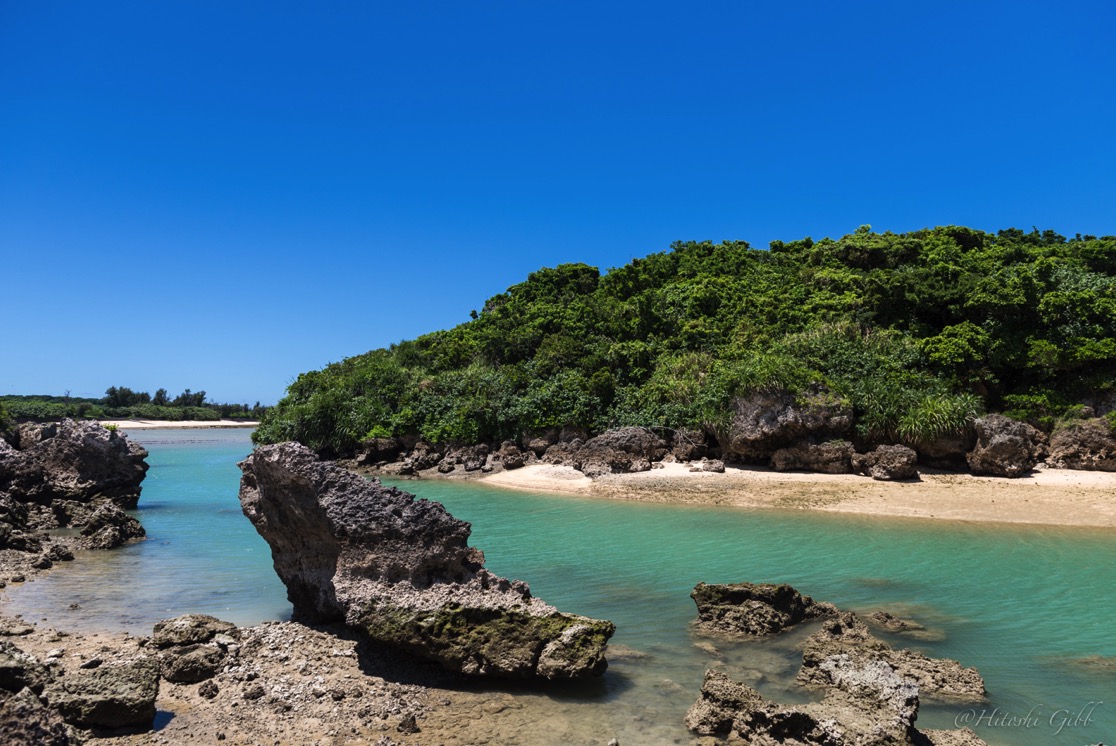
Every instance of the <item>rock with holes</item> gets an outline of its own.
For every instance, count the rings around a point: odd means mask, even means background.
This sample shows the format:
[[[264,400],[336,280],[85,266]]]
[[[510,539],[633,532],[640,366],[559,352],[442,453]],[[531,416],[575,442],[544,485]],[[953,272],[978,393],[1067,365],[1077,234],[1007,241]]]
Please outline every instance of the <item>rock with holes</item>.
[[[702,631],[753,636],[771,635],[808,620],[837,615],[838,609],[828,602],[817,602],[786,584],[758,584],[745,582],[733,584],[697,584],[691,594],[697,606],[699,617],[697,625]]]
[[[401,648],[465,674],[527,679],[569,679],[600,675],[606,667],[605,644],[616,628],[609,622],[563,613],[533,596],[525,583],[503,579],[485,570],[483,553],[469,546],[470,525],[451,516],[442,505],[360,477],[332,463],[320,461],[313,452],[295,442],[259,447],[240,465],[243,472],[240,495],[242,509],[271,548],[276,572],[286,585],[297,619],[320,623],[342,621],[367,633],[372,639]]]

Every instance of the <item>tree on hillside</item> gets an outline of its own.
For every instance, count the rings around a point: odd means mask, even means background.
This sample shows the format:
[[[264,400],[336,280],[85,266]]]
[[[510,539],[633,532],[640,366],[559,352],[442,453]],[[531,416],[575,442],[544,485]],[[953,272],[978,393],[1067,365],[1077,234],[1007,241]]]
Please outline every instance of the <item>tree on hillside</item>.
[[[459,325],[357,356],[299,376],[276,407],[265,413],[255,437],[261,442],[295,439],[326,452],[349,454],[364,437],[411,435],[449,442],[495,442],[546,428],[576,425],[594,433],[621,424],[716,430],[717,421],[730,415],[736,398],[761,390],[792,396],[821,390],[849,405],[863,437],[923,437],[964,426],[976,410],[1000,411],[1046,428],[1086,403],[1116,395],[1116,237],[1078,236],[1070,240],[1052,231],[1008,229],[995,234],[953,225],[895,234],[863,226],[845,237],[772,242],[769,251],[752,249],[746,242],[682,242],[604,273],[581,263],[542,269],[485,302],[480,313]]]

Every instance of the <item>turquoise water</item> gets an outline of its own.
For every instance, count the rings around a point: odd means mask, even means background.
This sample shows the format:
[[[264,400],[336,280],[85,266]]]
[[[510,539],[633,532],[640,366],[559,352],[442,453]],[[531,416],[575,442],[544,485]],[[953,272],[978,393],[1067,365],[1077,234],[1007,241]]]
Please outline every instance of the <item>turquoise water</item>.
[[[7,608],[30,619],[46,616],[59,629],[107,628],[148,635],[155,621],[186,613],[208,613],[243,625],[271,619],[289,618],[291,610],[285,592],[272,567],[269,548],[241,512],[238,499],[239,473],[236,463],[251,452],[250,429],[131,430],[127,436],[149,449],[149,470],[143,484],[138,510],[133,513],[147,531],[147,540],[108,552],[81,552],[78,561],[8,594]]]
[[[408,481],[403,488],[444,503],[453,514],[473,523],[473,544],[483,549],[493,572],[528,580],[535,594],[564,609],[615,621],[619,629],[612,642],[643,652],[647,657],[614,661],[601,691],[586,695],[520,694],[526,710],[576,741],[587,721],[593,733],[633,743],[687,742],[680,719],[697,694],[706,667],[716,665],[774,697],[789,701],[806,696],[789,682],[797,668],[793,644],[809,630],[762,644],[713,641],[717,656],[696,647],[688,625],[696,614],[688,593],[696,582],[760,581],[789,582],[810,595],[856,610],[887,609],[919,620],[941,639],[927,640],[881,635],[893,643],[976,666],[985,677],[991,701],[975,707],[924,702],[918,723],[926,728],[968,724],[993,744],[1092,744],[1116,737],[1116,534],[1102,531],[979,525],[621,502],[517,493],[470,483]],[[135,431],[129,435],[150,448],[152,464],[138,510],[150,540],[115,552],[88,553],[72,565],[9,593],[8,608],[31,617],[47,615],[56,626],[105,627],[147,633],[156,620],[188,611],[207,612],[242,624],[288,616],[285,592],[272,571],[268,550],[238,509],[236,461],[250,449],[247,431]]]

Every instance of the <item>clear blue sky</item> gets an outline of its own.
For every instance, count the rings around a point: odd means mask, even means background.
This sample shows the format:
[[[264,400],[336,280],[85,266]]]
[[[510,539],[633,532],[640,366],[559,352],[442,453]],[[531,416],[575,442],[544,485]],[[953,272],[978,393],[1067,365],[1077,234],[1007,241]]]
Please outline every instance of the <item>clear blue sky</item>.
[[[0,0],[0,393],[102,394],[107,386],[205,390],[215,400],[274,402],[297,373],[468,319],[469,311],[539,267],[580,260],[607,269],[685,239],[743,239],[764,248],[770,240],[843,235],[862,224],[898,231],[951,223],[991,230],[1012,226],[1098,234],[1116,234],[1116,9],[1111,2],[527,2],[44,2]]]

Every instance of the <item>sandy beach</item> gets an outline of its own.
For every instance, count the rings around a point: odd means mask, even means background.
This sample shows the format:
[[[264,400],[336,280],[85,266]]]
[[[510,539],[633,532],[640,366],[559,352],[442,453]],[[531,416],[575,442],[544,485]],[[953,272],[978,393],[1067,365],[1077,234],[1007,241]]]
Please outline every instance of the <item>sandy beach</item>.
[[[928,471],[917,481],[883,482],[857,475],[778,472],[760,467],[726,468],[725,473],[693,472],[684,464],[668,463],[661,468],[641,473],[608,475],[592,480],[570,467],[536,464],[483,477],[484,484],[521,490],[633,500],[738,506],[746,508],[801,509],[895,517],[1110,528],[1116,528],[1116,473],[1048,469],[1017,480]]]
[[[253,428],[258,426],[258,421],[231,420],[227,419],[215,420],[194,420],[172,421],[123,419],[125,420],[101,420],[100,424],[107,426],[113,426],[123,429],[174,429],[189,428],[193,429],[208,428]]]

